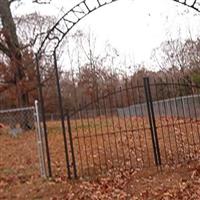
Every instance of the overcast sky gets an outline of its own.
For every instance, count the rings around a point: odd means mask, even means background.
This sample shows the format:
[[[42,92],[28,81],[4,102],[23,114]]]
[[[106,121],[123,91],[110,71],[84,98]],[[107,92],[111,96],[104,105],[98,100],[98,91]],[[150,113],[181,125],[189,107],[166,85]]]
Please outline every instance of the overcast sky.
[[[77,25],[75,29],[92,30],[97,37],[98,41],[102,44],[106,41],[108,41],[121,53],[119,54],[130,55],[134,60],[136,64],[144,61],[148,63],[152,50],[160,45],[162,41],[172,38],[174,39],[180,37],[185,38],[192,33],[192,37],[196,37],[198,32],[200,31],[199,24],[200,17],[198,13],[192,10],[187,10],[187,8],[170,0],[119,0],[119,1],[98,10],[88,16]],[[31,0],[25,0],[23,5],[13,9],[15,14],[24,14],[34,12],[50,15],[54,15],[58,18],[73,6],[81,0],[66,0],[64,4],[64,0],[52,0],[51,5],[43,5],[31,4]]]

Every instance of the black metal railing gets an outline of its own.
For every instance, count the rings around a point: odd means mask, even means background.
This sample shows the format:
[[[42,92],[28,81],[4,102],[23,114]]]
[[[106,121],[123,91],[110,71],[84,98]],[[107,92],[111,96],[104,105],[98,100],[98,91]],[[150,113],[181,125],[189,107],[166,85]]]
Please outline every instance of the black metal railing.
[[[67,174],[69,178],[84,176],[91,176],[100,174],[117,169],[139,169],[153,167],[157,167],[158,170],[166,166],[175,166],[180,163],[199,158],[200,152],[200,89],[198,86],[185,84],[184,82],[162,81],[153,81],[148,78],[144,78],[143,82],[135,84],[127,81],[119,88],[111,90],[105,94],[98,92],[93,100],[89,101],[84,97],[74,100],[74,107],[62,112],[62,128],[65,129],[65,146],[58,149],[64,149],[63,153],[63,157],[68,156],[66,162]],[[52,127],[47,127],[49,132],[58,133],[57,121],[57,117],[55,122],[51,120]],[[52,152],[50,147],[50,151],[55,157],[51,160],[55,166],[56,154]],[[61,158],[59,157],[59,163]]]
[[[76,175],[81,176],[89,176],[117,168],[140,168],[157,166],[171,166],[187,160],[193,159],[199,157],[199,151],[200,131],[199,133],[200,101],[199,88],[195,86],[189,86],[186,84],[167,82],[162,84],[156,82],[150,83],[148,78],[144,78],[144,85],[139,85],[125,84],[124,87],[101,96],[97,96],[96,100],[89,103],[84,101],[72,109],[67,119],[70,124],[70,129],[68,129],[73,150],[74,157],[72,162]],[[188,88],[195,88],[195,93],[192,89],[188,96],[183,96],[182,93],[176,91],[184,91],[184,87],[188,92]]]

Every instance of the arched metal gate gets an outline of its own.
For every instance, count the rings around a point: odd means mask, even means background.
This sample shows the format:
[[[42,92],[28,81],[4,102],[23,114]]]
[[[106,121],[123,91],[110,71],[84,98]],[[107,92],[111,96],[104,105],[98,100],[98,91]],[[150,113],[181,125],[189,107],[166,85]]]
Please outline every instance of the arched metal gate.
[[[126,84],[123,87],[110,92],[104,95],[98,95],[94,101],[87,103],[83,101],[69,112],[67,119],[68,123],[69,138],[73,148],[72,156],[73,160],[71,166],[74,168],[75,176],[89,176],[118,168],[125,169],[132,169],[158,166],[158,168],[168,166],[172,166],[187,161],[198,158],[200,149],[200,98],[200,87],[178,82],[150,82],[148,78],[144,78],[143,84],[132,85],[132,83]]]
[[[99,97],[93,102],[85,107],[81,106],[75,109],[73,114],[67,113],[69,138],[69,145],[67,142],[65,124],[57,65],[56,51],[64,39],[72,28],[85,17],[99,8],[117,1],[118,0],[96,0],[92,2],[88,0],[83,0],[76,5],[64,14],[46,34],[41,36],[42,43],[35,55],[37,67],[37,74],[44,132],[45,147],[45,152],[48,171],[48,176],[52,177],[51,168],[51,159],[49,153],[49,146],[48,142],[42,86],[42,82],[40,74],[40,58],[47,55],[53,55],[58,96],[61,119],[65,153],[66,164],[69,178],[71,177],[71,169],[70,160],[72,160],[74,175],[77,176],[77,169],[79,174],[84,172],[86,168],[89,175],[100,167],[100,170],[106,170],[117,165],[121,165],[120,157],[123,158],[124,167],[135,166],[140,166],[152,165],[153,159],[158,167],[161,164],[173,163],[198,156],[199,131],[198,120],[198,104],[197,102],[198,96],[182,99],[182,94],[173,97],[168,96],[169,102],[163,98],[167,94],[166,89],[172,86],[181,88],[183,87],[187,88],[188,86],[180,84],[149,84],[147,78],[144,82],[145,84],[130,89],[128,88],[113,92],[103,97]],[[191,1],[187,0],[183,1],[177,0],[172,0],[199,12],[199,2],[195,0]],[[128,91],[127,103],[122,102],[127,90],[136,92],[141,94],[141,99],[137,101],[133,101],[134,93],[132,97]],[[95,114],[93,118],[87,113],[90,108],[97,111],[101,125],[97,125]],[[79,121],[82,126],[82,134],[78,133],[79,127],[75,128],[70,125]],[[113,99],[117,98],[115,104],[110,107],[104,106],[104,101],[108,102]],[[84,123],[91,123],[92,118],[94,122],[93,130],[89,124],[86,134],[84,128]],[[193,86],[193,88],[189,87],[192,91],[198,91],[197,87]],[[158,96],[151,95],[153,90]],[[95,144],[93,138],[100,143]],[[103,111],[104,118],[100,119]],[[164,96],[159,95],[164,91]],[[78,136],[74,136],[74,130]],[[161,90],[159,93],[154,91]],[[101,104],[97,103],[101,100]],[[99,107],[102,103],[103,107]],[[135,114],[132,109],[135,109]],[[108,119],[107,115],[111,116]]]

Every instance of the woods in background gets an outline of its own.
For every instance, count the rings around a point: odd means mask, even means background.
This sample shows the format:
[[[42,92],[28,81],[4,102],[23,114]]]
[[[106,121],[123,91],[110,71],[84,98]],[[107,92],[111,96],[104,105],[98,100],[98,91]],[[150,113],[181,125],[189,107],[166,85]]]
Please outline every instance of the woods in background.
[[[182,83],[190,85],[195,84],[200,84],[200,70],[199,66],[200,60],[200,38],[193,39],[189,38],[185,41],[181,40],[171,40],[163,42],[159,48],[155,49],[152,55],[152,60],[154,61],[155,71],[147,70],[153,66],[135,65],[131,59],[127,62],[111,44],[107,43],[103,52],[98,52],[97,41],[98,39],[90,32],[85,33],[81,30],[77,30],[66,38],[63,46],[62,51],[58,57],[66,57],[70,62],[59,64],[59,70],[61,87],[64,105],[65,110],[76,106],[84,102],[96,101],[101,96],[126,87],[132,87],[143,84],[143,77],[148,76],[153,80],[163,82],[167,80],[172,81],[180,80]],[[41,16],[35,13],[18,17],[13,17],[10,8],[11,4],[16,1],[0,0],[1,5],[6,9],[0,9],[0,108],[3,109],[17,107],[21,107],[33,105],[35,99],[38,99],[36,69],[33,47],[37,39],[56,22],[53,17]],[[42,84],[44,92],[45,107],[47,112],[57,112],[57,93],[55,83],[54,71],[52,58],[44,55],[40,57]],[[189,88],[185,95],[190,94]],[[165,98],[162,94],[159,98]]]

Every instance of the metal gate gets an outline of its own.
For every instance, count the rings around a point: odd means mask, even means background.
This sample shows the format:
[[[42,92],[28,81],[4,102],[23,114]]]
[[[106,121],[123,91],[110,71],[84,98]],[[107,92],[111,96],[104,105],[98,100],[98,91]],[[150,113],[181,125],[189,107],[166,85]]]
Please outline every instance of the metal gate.
[[[199,143],[200,139],[200,134],[199,127],[200,123],[199,119],[200,115],[200,89],[196,86],[178,82],[150,82],[148,78],[144,78],[143,84],[139,84],[133,85],[132,83],[126,84],[121,88],[112,91],[104,95],[98,94],[96,99],[90,103],[82,102],[68,114],[67,120],[69,135],[73,147],[72,158],[73,158],[72,165],[76,176],[89,176],[117,169],[132,169],[150,167],[173,166],[179,163],[198,158],[200,147]]]

